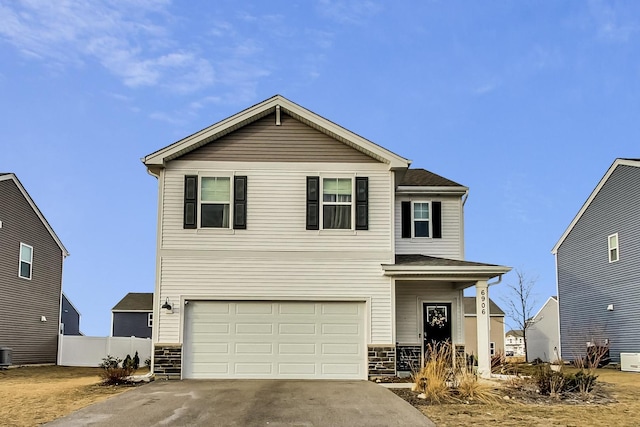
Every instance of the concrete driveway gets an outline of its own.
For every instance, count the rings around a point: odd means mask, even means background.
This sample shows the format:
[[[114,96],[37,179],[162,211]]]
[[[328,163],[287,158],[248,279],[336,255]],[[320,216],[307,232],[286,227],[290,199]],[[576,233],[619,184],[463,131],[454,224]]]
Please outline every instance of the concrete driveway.
[[[432,422],[409,404],[388,390],[374,383],[365,381],[248,380],[185,380],[181,381],[156,381],[80,410],[46,425],[51,426],[123,426],[127,425],[146,426],[379,426],[435,426]]]

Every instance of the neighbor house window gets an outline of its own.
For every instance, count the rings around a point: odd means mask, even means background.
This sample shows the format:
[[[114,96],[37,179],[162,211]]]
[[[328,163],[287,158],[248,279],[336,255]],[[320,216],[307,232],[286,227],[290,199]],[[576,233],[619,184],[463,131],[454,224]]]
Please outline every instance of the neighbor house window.
[[[413,227],[413,237],[429,237],[431,233],[430,232],[430,202],[413,202],[413,207],[412,211],[413,215],[412,221]]]
[[[203,228],[229,228],[230,205],[231,195],[230,177],[201,177],[200,205],[200,226]]]
[[[153,313],[148,313],[148,327],[150,327],[151,328],[153,324]]]
[[[20,242],[20,248],[19,269],[18,274],[20,278],[31,279],[32,277],[33,248],[30,246]]]
[[[322,178],[322,189],[323,197],[322,199],[323,229],[351,229],[352,215],[352,178]]]
[[[615,234],[608,236],[608,244],[609,262],[615,262],[619,260],[618,236],[618,233],[615,233]]]
[[[495,342],[490,342],[490,355],[493,356],[496,354],[495,349]]]

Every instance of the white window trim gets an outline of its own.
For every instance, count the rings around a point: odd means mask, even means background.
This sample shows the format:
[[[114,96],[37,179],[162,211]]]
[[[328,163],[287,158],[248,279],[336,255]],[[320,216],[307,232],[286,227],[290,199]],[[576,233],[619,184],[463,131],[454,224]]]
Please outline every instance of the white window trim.
[[[214,172],[210,173],[198,173],[197,192],[198,190],[197,203],[197,230],[231,231],[233,231],[233,214],[234,202],[233,204],[234,196],[234,174],[227,172]],[[229,178],[230,191],[229,196],[229,221],[227,227],[202,227],[201,223],[202,217],[202,211],[201,207],[202,203],[202,178]]]
[[[496,347],[495,342],[490,342],[490,354],[491,356],[495,356],[496,352]]]
[[[433,235],[433,227],[432,214],[433,216],[432,208],[432,204],[431,200],[411,200],[411,239],[431,239]],[[415,220],[415,210],[414,205],[417,204],[428,204],[429,216],[428,220],[420,219]],[[428,221],[429,224],[428,229],[428,236],[415,236],[415,222],[420,220],[421,222]]]
[[[319,230],[327,232],[339,232],[337,233],[351,232],[355,231],[355,190],[356,192],[355,186],[356,176],[352,174],[348,175],[338,173],[332,174],[320,175],[319,194],[320,207],[319,212]],[[324,202],[324,179],[351,179],[351,202]],[[325,203],[328,205],[332,205],[351,206],[350,214],[351,218],[350,223],[351,223],[351,227],[347,229],[340,229],[324,228],[324,209]]]
[[[31,280],[33,275],[33,247],[29,245],[25,244],[21,242],[20,245],[19,257],[18,270],[18,277],[27,280]],[[25,277],[21,275],[21,266],[23,261],[22,259],[22,249],[23,247],[27,247],[31,249],[31,256],[29,261],[24,261],[28,263],[30,267],[29,272],[30,270],[30,274],[29,277]]]
[[[148,321],[147,323],[149,328],[150,326],[150,329],[153,325],[153,313],[148,313]]]
[[[619,242],[619,238],[618,233],[614,233],[614,234],[609,235],[607,239],[608,243],[608,253],[609,263],[611,263],[619,261],[620,257]],[[611,238],[614,237],[615,235],[616,245],[614,246],[611,245]],[[616,259],[612,259],[612,251],[615,250],[616,255]]]

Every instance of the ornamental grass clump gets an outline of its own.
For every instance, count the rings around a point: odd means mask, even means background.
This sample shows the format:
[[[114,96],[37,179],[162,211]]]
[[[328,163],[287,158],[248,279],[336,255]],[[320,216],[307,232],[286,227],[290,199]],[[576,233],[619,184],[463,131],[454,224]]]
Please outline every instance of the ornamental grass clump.
[[[102,362],[99,366],[103,369],[100,374],[104,385],[112,385],[129,384],[130,382],[128,379],[134,370],[131,366],[123,366],[122,359],[109,355],[105,358],[103,358]]]

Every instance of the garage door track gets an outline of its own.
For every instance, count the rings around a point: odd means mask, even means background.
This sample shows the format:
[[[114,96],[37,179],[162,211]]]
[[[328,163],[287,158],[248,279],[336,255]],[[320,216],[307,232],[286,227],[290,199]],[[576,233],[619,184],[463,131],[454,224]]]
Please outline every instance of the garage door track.
[[[49,426],[121,426],[125,425],[148,426],[381,426],[434,426],[434,424],[412,406],[385,388],[367,381],[314,381],[292,380],[184,380],[180,381],[158,381],[127,392],[88,407],[46,425]]]

